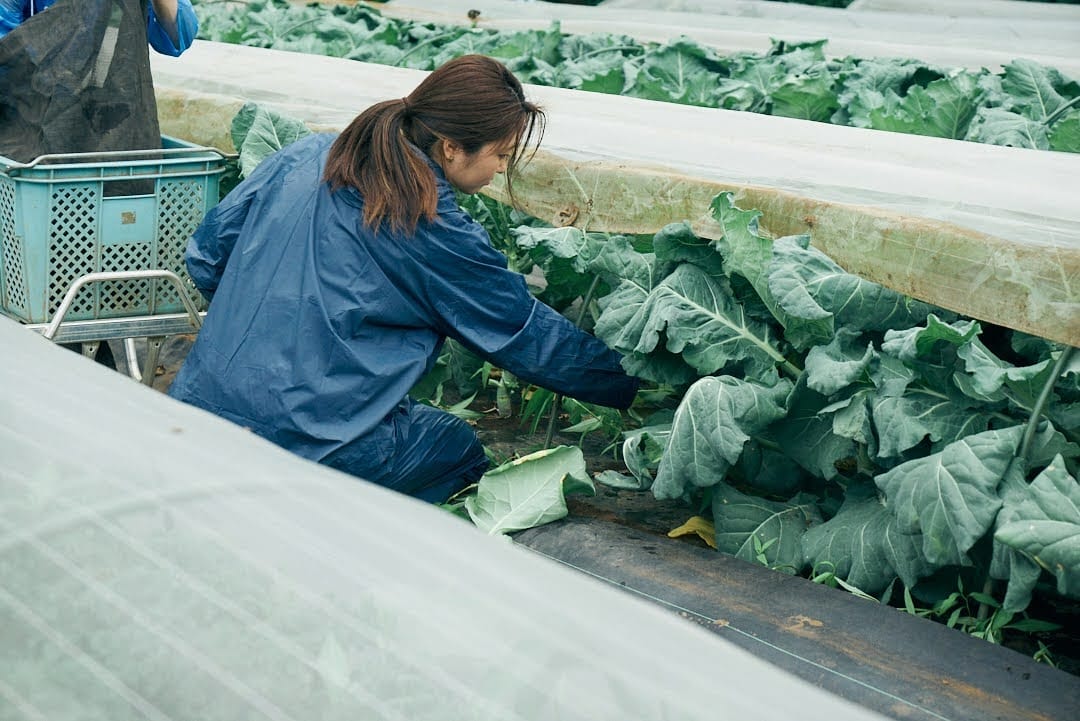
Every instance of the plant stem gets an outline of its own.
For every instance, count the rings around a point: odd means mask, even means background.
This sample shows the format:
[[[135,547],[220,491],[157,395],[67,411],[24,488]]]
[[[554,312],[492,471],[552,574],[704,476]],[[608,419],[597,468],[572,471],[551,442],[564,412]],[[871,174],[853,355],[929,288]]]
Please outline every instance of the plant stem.
[[[1061,116],[1068,112],[1073,106],[1080,104],[1080,96],[1078,96],[1073,98],[1066,103],[1045,119],[1044,124],[1048,127],[1058,120]]]
[[[1036,432],[1041,417],[1057,380],[1065,368],[1073,351],[1076,349],[1072,346],[1065,346],[1053,368],[1051,375],[1040,392],[1034,406],[1018,452],[1016,456],[1026,463]]]
[[[644,52],[642,48],[636,46],[619,45],[601,48],[600,48],[584,53],[576,58],[578,61],[586,59],[590,57],[609,52],[614,52],[631,51],[639,53]]]
[[[562,394],[556,393],[553,399],[551,412],[544,444],[545,449],[550,448],[554,434],[554,428],[559,406],[561,406]],[[595,275],[590,286],[585,295],[577,317],[574,324],[580,328],[586,310],[592,299],[600,280],[600,275]]]
[[[498,416],[501,418],[508,418],[512,416],[512,402],[510,394],[510,386],[514,384],[515,378],[510,372],[503,370],[499,381],[496,387],[496,403]]]
[[[990,606],[988,604],[980,602],[976,615],[977,620],[984,621],[989,615]],[[986,596],[992,596],[994,591],[995,583],[994,579],[988,576],[985,580],[982,591]]]
[[[448,37],[454,34],[453,32],[448,32],[428,38],[414,46],[397,59],[397,60],[394,64],[395,67],[400,67],[403,61],[418,50]]]
[[[322,18],[318,17],[315,17],[297,23],[285,29],[286,30],[274,39],[283,39],[299,28],[318,22]]]
[[[1076,349],[1072,346],[1065,346],[1054,365],[1050,376],[1044,385],[1035,403],[1016,457],[1026,465],[1034,439],[1043,411],[1047,404],[1053,388],[1066,366],[1072,353]],[[981,621],[986,619],[989,614],[988,604],[980,603],[976,615],[977,619]],[[992,595],[995,583],[994,579],[988,577],[984,584],[983,592],[987,595]]]

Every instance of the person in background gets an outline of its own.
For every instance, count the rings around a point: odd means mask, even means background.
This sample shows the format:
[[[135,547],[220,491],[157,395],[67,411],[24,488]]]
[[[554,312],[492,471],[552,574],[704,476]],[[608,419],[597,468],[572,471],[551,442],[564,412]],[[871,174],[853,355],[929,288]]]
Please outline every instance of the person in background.
[[[185,258],[191,277],[210,303],[205,322],[170,388],[171,396],[226,418],[299,455],[423,500],[441,502],[482,475],[489,463],[474,430],[460,418],[410,399],[409,391],[435,364],[445,339],[451,337],[485,359],[524,380],[588,402],[626,409],[636,396],[638,381],[623,372],[618,354],[531,295],[523,275],[508,269],[506,257],[492,247],[487,232],[458,205],[453,189],[474,194],[502,173],[511,198],[514,170],[529,146],[540,142],[546,120],[541,108],[526,99],[521,83],[498,60],[470,54],[450,61],[427,76],[406,98],[378,102],[357,116],[341,134],[311,134],[268,157],[209,213],[190,240]]]
[[[198,32],[198,21],[190,0],[151,0],[149,9],[147,24],[147,35],[149,44],[159,53],[175,57],[180,55],[190,47]],[[47,10],[56,0],[0,0],[0,39],[33,15]]]
[[[0,156],[27,163],[42,154],[140,149],[160,146],[160,135],[147,46],[164,55],[178,57],[194,43],[199,25],[190,0],[0,0]],[[93,353],[97,361],[112,368],[116,365],[110,342],[101,342]],[[108,192],[124,192],[120,182],[108,184]],[[72,350],[82,350],[82,344],[61,344]]]

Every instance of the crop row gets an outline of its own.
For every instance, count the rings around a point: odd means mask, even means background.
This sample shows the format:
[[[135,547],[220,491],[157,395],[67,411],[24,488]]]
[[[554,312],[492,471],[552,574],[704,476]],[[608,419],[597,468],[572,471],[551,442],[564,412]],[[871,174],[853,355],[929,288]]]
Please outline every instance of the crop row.
[[[753,112],[866,128],[1021,147],[1080,153],[1080,84],[1056,70],[1030,60],[1016,59],[999,73],[937,66],[907,58],[828,58],[827,40],[793,43],[775,39],[768,52],[722,55],[684,36],[667,43],[649,43],[614,34],[567,35],[555,21],[547,30],[508,31],[389,18],[365,5],[301,6],[281,0],[258,0],[244,4],[199,2],[200,38],[426,70],[465,53],[481,53],[502,59],[524,83],[631,96],[651,100]]]

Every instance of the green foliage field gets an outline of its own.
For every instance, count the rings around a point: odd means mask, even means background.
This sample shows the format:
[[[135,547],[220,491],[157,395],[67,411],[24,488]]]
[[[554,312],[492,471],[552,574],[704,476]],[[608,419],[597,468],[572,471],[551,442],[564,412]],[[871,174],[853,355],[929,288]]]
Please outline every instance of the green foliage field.
[[[202,39],[352,59],[372,63],[428,70],[465,53],[481,53],[502,59],[523,82],[622,95],[660,101],[761,113],[852,126],[1020,147],[1080,153],[1080,84],[1054,69],[1019,58],[999,73],[936,66],[908,58],[830,58],[826,39],[795,44],[777,38],[768,52],[723,55],[684,36],[659,45],[615,34],[567,35],[555,21],[547,30],[503,31],[392,19],[365,5],[300,6],[281,0],[254,0],[247,3],[196,1]]]

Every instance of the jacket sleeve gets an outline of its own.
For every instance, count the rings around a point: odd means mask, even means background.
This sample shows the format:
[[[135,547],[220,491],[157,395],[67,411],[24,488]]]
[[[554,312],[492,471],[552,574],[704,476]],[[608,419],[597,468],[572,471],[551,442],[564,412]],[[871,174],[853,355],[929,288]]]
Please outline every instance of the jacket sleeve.
[[[153,8],[153,3],[149,4],[149,13],[147,27],[148,43],[159,53],[174,57],[179,56],[192,45],[197,35],[199,26],[196,14],[190,0],[178,0],[176,21],[177,39],[175,43],[158,21]]]
[[[586,402],[624,409],[632,405],[640,380],[626,374],[620,365],[621,357],[597,338],[579,329],[566,318],[534,298],[531,311],[523,327],[502,345],[491,352],[487,357],[494,365],[508,370],[524,380]]]
[[[424,261],[427,266],[425,288],[429,306],[442,323],[441,331],[492,363],[529,382],[586,402],[619,408],[630,407],[640,382],[621,369],[621,357],[598,339],[576,327],[572,322],[532,296],[522,275],[507,268],[506,258],[492,247],[484,229],[463,214],[441,216]]]
[[[225,198],[208,212],[189,240],[185,256],[186,267],[195,286],[207,300],[211,300],[217,288],[241,230],[246,221],[252,195],[244,192],[243,185],[239,185]]]

